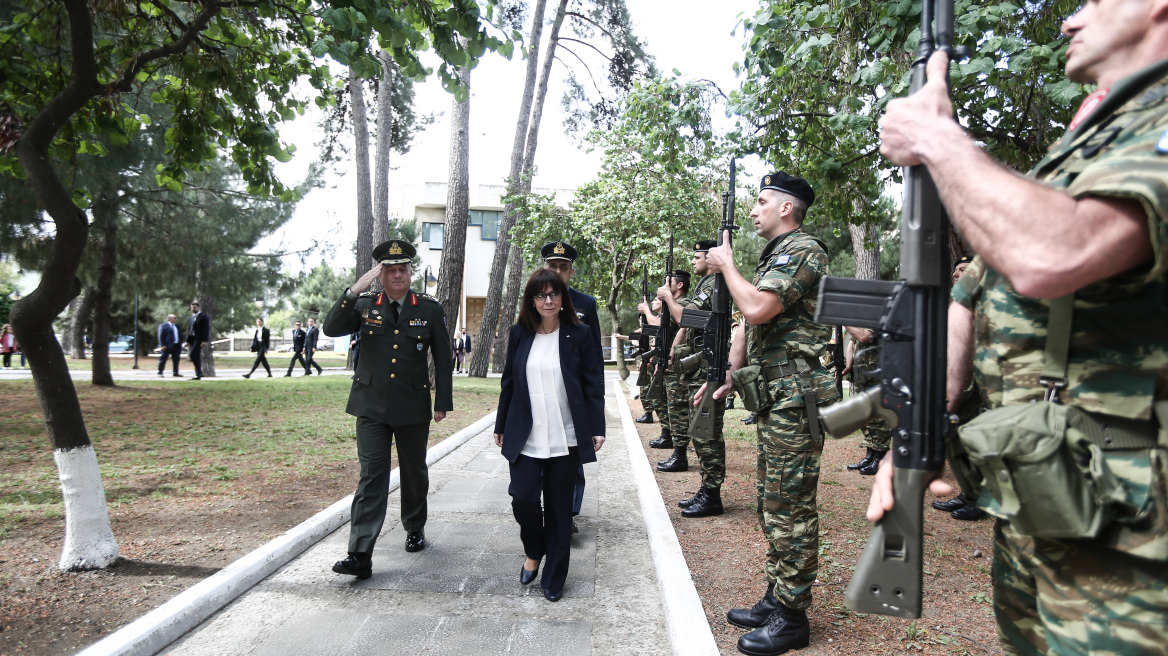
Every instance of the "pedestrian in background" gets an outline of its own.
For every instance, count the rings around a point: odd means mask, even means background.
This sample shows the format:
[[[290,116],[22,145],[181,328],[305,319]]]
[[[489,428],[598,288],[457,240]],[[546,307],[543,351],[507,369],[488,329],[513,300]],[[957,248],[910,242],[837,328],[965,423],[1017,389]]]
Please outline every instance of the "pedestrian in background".
[[[494,438],[510,465],[512,507],[527,558],[520,571],[520,584],[527,585],[533,581],[543,558],[547,557],[541,582],[546,600],[560,600],[569,567],[574,488],[578,469],[584,462],[594,462],[605,440],[603,371],[590,328],[578,318],[566,281],[551,269],[537,269],[527,281],[517,322],[510,330],[506,364],[502,377]]]
[[[210,320],[201,310],[198,302],[191,302],[190,309],[192,316],[189,323],[187,338],[187,343],[190,349],[189,356],[194,366],[196,376],[191,380],[202,380],[202,350],[210,340]]]
[[[264,326],[264,320],[258,317],[255,322],[257,327],[255,332],[250,350],[256,353],[256,358],[250,371],[242,377],[249,378],[254,373],[258,366],[262,364],[267,373],[267,377],[272,377],[271,370],[266,358],[266,353],[270,345],[270,332],[268,328]]]
[[[0,355],[2,355],[4,368],[11,368],[11,362],[12,354],[17,351],[17,343],[12,328],[10,324],[5,324],[0,331]]]
[[[322,373],[322,369],[314,360],[314,354],[317,349],[319,334],[319,330],[316,326],[315,319],[311,317],[307,319],[308,327],[306,331],[305,344],[306,375],[311,375],[311,368],[315,367],[318,375]]]
[[[176,324],[177,318],[175,314],[169,314],[166,321],[158,325],[158,342],[161,354],[158,366],[158,376],[163,377],[168,358],[173,358],[173,377],[181,377],[179,370],[179,364],[181,357],[182,343],[181,334]]]
[[[301,321],[295,321],[292,333],[292,344],[293,356],[288,367],[285,377],[291,377],[293,369],[298,360],[305,369],[305,375],[309,375],[310,371],[307,361],[305,361],[303,354],[305,347],[306,333],[301,327]]]

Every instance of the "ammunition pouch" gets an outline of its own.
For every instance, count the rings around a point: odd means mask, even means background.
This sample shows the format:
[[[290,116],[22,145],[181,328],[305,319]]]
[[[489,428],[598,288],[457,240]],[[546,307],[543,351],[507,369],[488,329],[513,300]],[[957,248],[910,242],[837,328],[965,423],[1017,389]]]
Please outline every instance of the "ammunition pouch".
[[[1108,464],[1109,455],[1117,462],[1151,457],[1149,449],[1157,446],[1157,428],[1154,422],[1101,415],[1052,402],[1006,406],[984,413],[959,428],[961,445],[983,477],[984,486],[978,498],[979,505],[992,515],[1009,521],[1012,529],[1024,535],[1045,538],[1095,538],[1108,523],[1138,524],[1148,518],[1155,502],[1150,466],[1124,466],[1124,472],[1146,471],[1148,480],[1125,485]]]
[[[779,367],[763,367],[759,365],[750,365],[733,371],[731,377],[734,391],[742,400],[744,409],[753,413],[767,413],[775,402],[768,382],[772,379],[769,372]]]
[[[679,344],[673,347],[673,356],[671,365],[677,370],[682,377],[690,377],[700,368],[701,360],[701,353],[694,353],[694,349],[686,345]]]

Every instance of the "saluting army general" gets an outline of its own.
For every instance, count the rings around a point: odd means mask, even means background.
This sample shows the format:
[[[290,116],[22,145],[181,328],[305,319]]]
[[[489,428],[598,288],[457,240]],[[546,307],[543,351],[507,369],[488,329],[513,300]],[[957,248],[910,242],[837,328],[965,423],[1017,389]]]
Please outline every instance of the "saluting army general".
[[[955,287],[949,313],[949,397],[952,408],[972,372],[991,410],[959,429],[965,446],[971,425],[1038,409],[1052,417],[1043,432],[1058,430],[1060,441],[1091,452],[1045,480],[1065,486],[1090,472],[1100,486],[1095,513],[1058,505],[1070,495],[1042,491],[1001,495],[1011,477],[1004,465],[992,472],[978,501],[999,516],[994,529],[994,608],[1002,649],[1009,654],[1168,654],[1168,236],[1168,4],[1162,0],[1089,0],[1061,26],[1067,41],[1065,73],[1072,82],[1097,85],[1070,122],[1067,132],[1025,178],[997,163],[954,120],[946,77],[948,59],[939,52],[927,63],[928,83],[911,97],[892,101],[881,124],[881,152],[896,166],[926,165],[955,226],[979,255]],[[893,506],[891,462],[884,460],[867,514],[874,521]],[[1008,421],[985,431],[1000,440],[1010,434]],[[1043,522],[1058,537],[1027,528],[1026,519]],[[1075,527],[1064,522],[1089,517],[1100,524]],[[935,482],[935,494],[949,487]]]
[[[416,251],[408,242],[392,239],[377,246],[371,255],[379,263],[345,291],[324,320],[324,334],[336,337],[360,332],[361,352],[345,412],[356,417],[356,440],[362,474],[353,500],[348,557],[334,564],[333,571],[363,579],[371,577],[371,556],[386,515],[391,464],[391,444],[396,438],[401,482],[401,521],[407,533],[405,549],[413,553],[426,547],[424,532],[427,514],[428,473],[425,461],[430,418],[439,423],[452,408],[452,355],[442,306],[434,297],[409,291],[412,274],[410,263]],[[427,353],[434,359],[435,376],[433,405],[427,363]],[[375,279],[380,281],[385,291],[377,293],[366,292]]]
[[[769,543],[765,570],[769,586],[762,600],[749,609],[731,609],[726,618],[736,626],[755,629],[738,640],[738,650],[754,655],[778,654],[809,645],[810,633],[806,612],[818,571],[818,516],[816,503],[823,438],[818,422],[818,408],[839,398],[833,377],[821,363],[831,337],[830,328],[813,321],[820,279],[828,273],[828,257],[821,242],[802,230],[804,215],[816,196],[807,181],[780,171],[763,178],[755,206],[751,213],[758,235],[767,240],[751,281],[746,279],[736,268],[728,239],[707,253],[707,263],[712,273],[722,273],[735,303],[747,322],[745,341],[738,332],[731,349],[731,373],[748,365],[758,365],[756,381],[740,380],[740,384],[754,388],[756,408],[746,408],[757,413],[758,456],[757,489],[759,521]],[[726,385],[714,395],[720,399],[727,389]]]

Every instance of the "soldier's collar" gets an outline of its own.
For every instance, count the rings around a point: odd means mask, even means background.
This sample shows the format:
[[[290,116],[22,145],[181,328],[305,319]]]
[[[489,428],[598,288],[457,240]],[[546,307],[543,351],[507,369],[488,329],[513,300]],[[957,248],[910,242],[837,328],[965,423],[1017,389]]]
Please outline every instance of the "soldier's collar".
[[[762,250],[759,257],[759,262],[766,261],[773,252],[788,238],[794,234],[800,232],[802,228],[795,228],[795,229],[779,235],[771,239]]]

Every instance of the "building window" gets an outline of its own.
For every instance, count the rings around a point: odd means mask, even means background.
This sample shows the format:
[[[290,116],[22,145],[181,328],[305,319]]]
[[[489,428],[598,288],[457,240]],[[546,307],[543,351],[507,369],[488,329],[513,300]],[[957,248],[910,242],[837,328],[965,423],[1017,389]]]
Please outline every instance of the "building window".
[[[481,212],[482,222],[481,238],[484,240],[497,240],[498,236],[498,229],[502,216],[502,212],[484,211]]]
[[[484,212],[477,210],[469,210],[468,215],[468,225],[474,226],[475,225],[483,226],[483,216]]]
[[[444,227],[444,223],[423,223],[423,231],[422,240],[428,242],[430,250],[441,250],[443,247]]]

